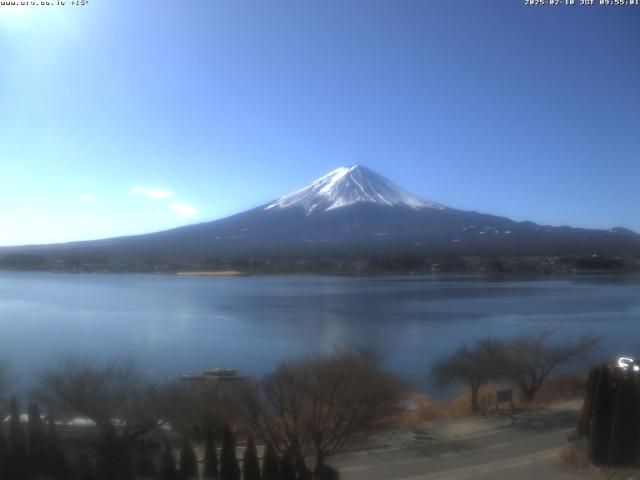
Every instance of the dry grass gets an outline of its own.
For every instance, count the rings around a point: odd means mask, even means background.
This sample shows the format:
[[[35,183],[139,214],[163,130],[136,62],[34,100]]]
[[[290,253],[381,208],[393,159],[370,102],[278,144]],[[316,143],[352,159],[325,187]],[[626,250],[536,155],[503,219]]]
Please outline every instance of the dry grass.
[[[411,392],[405,397],[416,405],[417,409],[403,412],[399,418],[399,425],[404,426],[414,426],[424,422],[438,419],[455,418],[471,415],[471,392],[465,392],[446,402],[433,402],[426,395],[415,392]],[[586,381],[586,374],[573,374],[571,375],[561,375],[550,380],[542,387],[533,403],[534,406],[543,406],[565,401],[583,398]],[[495,392],[505,388],[502,386],[490,384],[480,388],[479,399],[481,411],[496,411]],[[519,399],[518,389],[514,389],[513,393],[514,397],[513,405],[514,409],[521,409],[529,406]],[[511,409],[511,404],[500,404],[498,411],[507,411]]]
[[[570,443],[560,448],[557,458],[559,462],[574,469],[584,472],[595,470],[584,450],[573,443]]]
[[[399,418],[399,426],[414,426],[431,420],[463,417],[471,414],[471,396],[470,392],[464,392],[448,402],[432,402],[426,395],[415,392],[411,392],[405,397],[416,405],[417,409],[403,412]],[[495,385],[488,385],[480,389],[480,401],[482,410],[495,410]],[[509,405],[504,404],[499,407],[503,410],[510,409]],[[517,406],[517,400],[514,405]]]
[[[587,374],[567,374],[559,376],[553,378],[543,385],[533,403],[536,405],[546,405],[558,402],[577,399],[584,398],[587,379]]]
[[[429,420],[428,415],[430,407],[430,403],[426,395],[416,392],[410,392],[405,395],[407,401],[413,402],[416,405],[417,409],[403,411],[398,418],[398,426],[405,427],[410,427],[418,425]]]
[[[557,462],[583,475],[593,478],[612,480],[640,480],[640,470],[636,468],[632,468],[598,467],[593,465],[589,459],[584,449],[575,443],[571,443],[564,446],[558,451]]]
[[[434,419],[453,418],[467,416],[471,414],[471,396],[470,392],[466,392],[459,395],[450,401],[443,403],[437,403],[431,404],[428,413],[429,419]]]

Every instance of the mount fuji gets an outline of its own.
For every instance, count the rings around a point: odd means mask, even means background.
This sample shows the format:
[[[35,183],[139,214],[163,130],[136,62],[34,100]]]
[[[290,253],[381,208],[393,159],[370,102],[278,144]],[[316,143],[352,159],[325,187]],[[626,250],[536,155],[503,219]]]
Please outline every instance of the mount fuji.
[[[432,208],[443,209],[444,207],[436,203],[425,201],[405,191],[385,178],[365,167],[356,165],[355,166],[338,168],[307,186],[284,196],[267,206],[265,209],[302,207],[309,216],[315,210],[323,212],[360,203],[364,203],[391,206],[404,206],[416,209],[425,208]]]
[[[409,193],[387,179],[365,167],[356,165],[337,169],[304,187],[258,207],[223,219],[150,234],[74,243],[0,249],[0,256],[13,253],[32,253],[53,258],[101,256],[134,259],[154,257],[171,260],[223,257],[239,257],[407,254],[429,255],[440,254],[479,255],[580,255],[597,253],[638,255],[640,251],[640,235],[623,228],[603,230],[545,226],[529,222],[517,222],[504,217],[454,209]]]

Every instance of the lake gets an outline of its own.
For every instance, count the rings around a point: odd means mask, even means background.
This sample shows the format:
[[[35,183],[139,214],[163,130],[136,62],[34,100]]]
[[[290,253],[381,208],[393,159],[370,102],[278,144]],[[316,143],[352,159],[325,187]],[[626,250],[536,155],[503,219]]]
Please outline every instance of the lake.
[[[587,332],[604,336],[598,356],[608,358],[617,354],[640,354],[640,276],[592,276],[553,278],[496,279],[468,276],[391,277],[357,278],[315,276],[186,277],[180,276],[32,273],[0,272],[0,357],[5,358],[23,386],[28,384],[33,373],[48,366],[56,355],[65,352],[85,353],[103,357],[126,356],[137,358],[150,374],[158,377],[219,367],[235,368],[248,375],[266,373],[284,359],[345,346],[371,346],[387,354],[389,367],[423,390],[427,389],[425,376],[434,360],[451,352],[459,343],[489,336],[509,336],[549,326],[568,338]]]

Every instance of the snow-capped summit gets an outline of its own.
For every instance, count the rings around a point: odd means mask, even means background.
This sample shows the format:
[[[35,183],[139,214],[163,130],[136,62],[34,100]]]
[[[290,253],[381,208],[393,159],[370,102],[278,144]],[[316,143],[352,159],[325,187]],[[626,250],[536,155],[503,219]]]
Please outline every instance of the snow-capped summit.
[[[354,165],[347,167],[341,167],[318,179],[309,185],[286,195],[269,204],[265,209],[303,207],[308,215],[315,211],[327,211],[358,203],[369,203],[383,205],[403,205],[415,209],[429,208],[444,209],[442,205],[424,200],[402,189],[382,176],[363,166]]]

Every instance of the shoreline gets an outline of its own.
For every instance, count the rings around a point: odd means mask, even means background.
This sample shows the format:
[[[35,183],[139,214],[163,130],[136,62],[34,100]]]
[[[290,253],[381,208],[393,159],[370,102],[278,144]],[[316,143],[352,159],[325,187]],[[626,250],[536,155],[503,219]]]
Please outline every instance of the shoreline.
[[[184,271],[180,272],[176,272],[175,275],[180,276],[193,276],[216,277],[221,277],[244,276],[251,276],[252,274],[247,272],[235,271]]]
[[[213,278],[244,277],[315,277],[358,278],[426,278],[435,280],[472,279],[497,280],[542,280],[599,277],[640,278],[640,272],[634,270],[628,271],[609,271],[605,270],[597,271],[549,272],[524,271],[520,272],[487,272],[469,271],[447,272],[318,272],[311,271],[273,272],[248,272],[228,270],[222,271],[190,271],[170,272],[156,271],[72,270],[38,269],[12,269],[0,268],[0,275],[4,273],[31,274],[94,275],[127,275],[131,276],[142,275],[169,277],[209,277]]]

